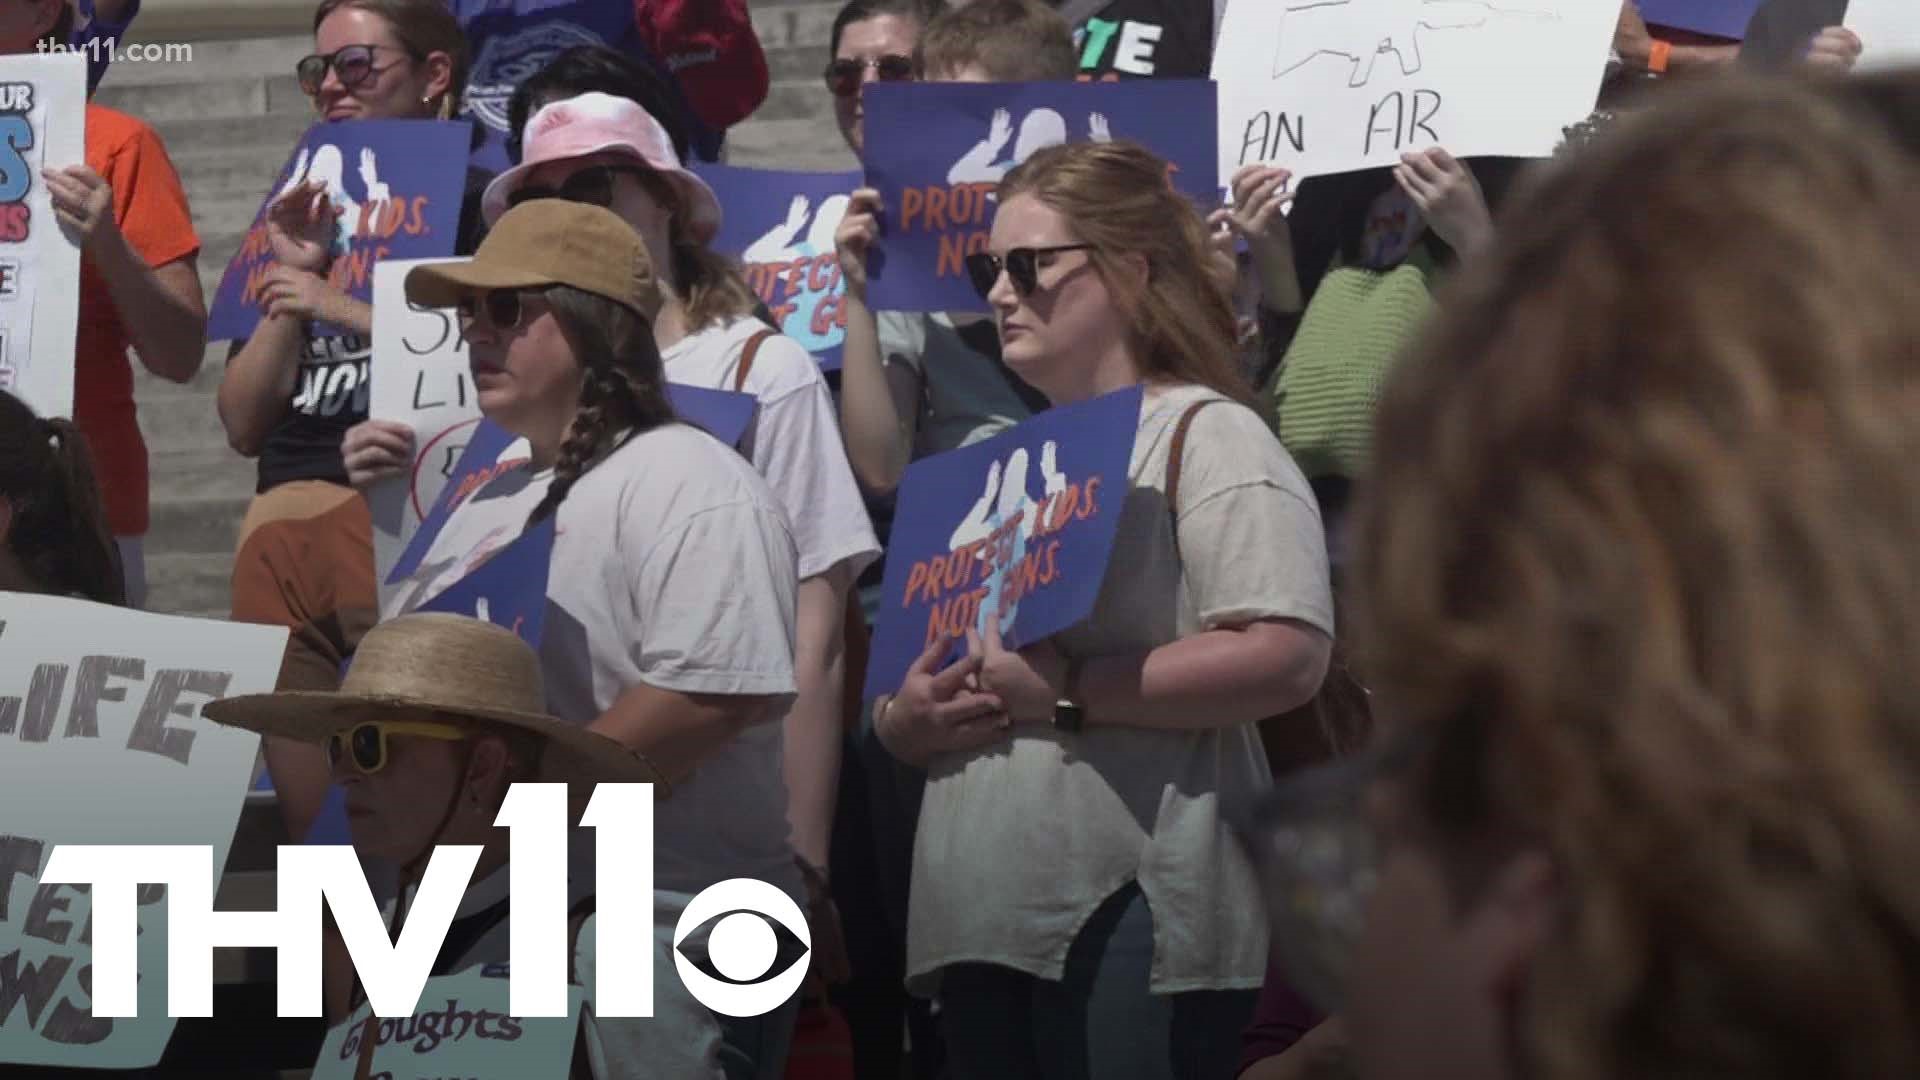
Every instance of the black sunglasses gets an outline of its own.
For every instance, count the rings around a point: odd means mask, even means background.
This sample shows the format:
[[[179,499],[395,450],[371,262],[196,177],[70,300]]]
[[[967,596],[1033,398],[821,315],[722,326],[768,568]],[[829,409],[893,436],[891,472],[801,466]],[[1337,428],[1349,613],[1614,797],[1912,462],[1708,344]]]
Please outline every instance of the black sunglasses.
[[[393,66],[374,67],[375,52],[382,49],[406,53],[386,46],[358,44],[346,46],[330,54],[315,54],[304,57],[296,64],[296,75],[302,90],[310,97],[318,95],[329,69],[333,71],[342,86],[349,90],[357,88]]]
[[[1003,257],[985,251],[966,255],[964,264],[974,287],[982,299],[986,299],[997,281],[1003,268],[1012,282],[1017,293],[1023,297],[1030,296],[1038,287],[1039,257],[1043,255],[1091,249],[1093,245],[1082,243],[1034,248],[1014,248]]]
[[[837,58],[826,67],[824,77],[829,90],[837,97],[851,97],[859,91],[865,71],[870,68],[876,71],[880,81],[908,81],[915,76],[915,67],[911,57],[898,54],[888,54],[872,59]]]
[[[613,201],[614,178],[618,175],[632,175],[645,185],[652,172],[635,166],[615,165],[599,165],[581,169],[568,176],[558,187],[525,185],[512,192],[507,198],[510,208],[531,201],[552,198],[610,208]],[[654,188],[649,184],[649,192],[655,192]]]
[[[461,296],[456,303],[456,311],[464,327],[475,322],[480,311],[484,310],[491,325],[500,331],[511,331],[519,327],[526,312],[522,292],[541,292],[537,289],[496,288]]]

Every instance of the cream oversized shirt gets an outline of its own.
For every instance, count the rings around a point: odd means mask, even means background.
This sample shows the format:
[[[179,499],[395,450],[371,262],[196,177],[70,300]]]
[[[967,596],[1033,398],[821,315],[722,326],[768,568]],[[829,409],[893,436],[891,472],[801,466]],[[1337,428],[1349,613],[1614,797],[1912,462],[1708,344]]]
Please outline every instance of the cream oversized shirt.
[[[1153,992],[1258,988],[1264,981],[1268,945],[1265,913],[1253,869],[1220,817],[1221,806],[1272,784],[1257,726],[1246,724],[1181,732],[1101,725],[1070,735],[1046,725],[1018,725],[1002,743],[932,761],[914,850],[909,922],[908,980],[917,993],[931,993],[943,966],[960,962],[988,962],[1057,981],[1074,938],[1102,901],[1137,879],[1154,916]],[[1323,530],[1316,502],[1302,474],[1255,412],[1225,400],[1198,412],[1188,432],[1181,483],[1178,556],[1164,490],[1171,430],[1188,404],[1220,394],[1195,385],[1148,390],[1137,431],[1119,532],[1093,616],[1052,640],[1071,658],[1140,652],[1207,630],[1273,618],[1295,620],[1332,635],[1333,611]]]

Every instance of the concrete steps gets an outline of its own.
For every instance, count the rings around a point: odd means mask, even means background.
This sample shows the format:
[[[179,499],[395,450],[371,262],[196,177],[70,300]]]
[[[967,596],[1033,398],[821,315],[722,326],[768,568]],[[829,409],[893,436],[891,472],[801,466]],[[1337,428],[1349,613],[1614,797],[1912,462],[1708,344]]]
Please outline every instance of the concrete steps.
[[[136,116],[155,126],[183,179],[202,246],[198,269],[209,301],[287,153],[314,116],[291,71],[311,49],[312,0],[147,0],[129,42],[190,43],[194,51],[190,63],[114,65],[94,98],[98,103]],[[136,395],[151,457],[153,522],[147,539],[149,604],[153,610],[223,617],[230,610],[229,585],[234,539],[254,486],[254,464],[229,450],[214,402],[228,346],[211,346],[198,376],[186,386],[171,385],[136,368]],[[831,99],[820,79],[837,3],[812,0],[753,0],[753,19],[769,61],[773,87],[758,113],[729,132],[729,160],[748,166],[832,170],[856,167],[834,125]]]

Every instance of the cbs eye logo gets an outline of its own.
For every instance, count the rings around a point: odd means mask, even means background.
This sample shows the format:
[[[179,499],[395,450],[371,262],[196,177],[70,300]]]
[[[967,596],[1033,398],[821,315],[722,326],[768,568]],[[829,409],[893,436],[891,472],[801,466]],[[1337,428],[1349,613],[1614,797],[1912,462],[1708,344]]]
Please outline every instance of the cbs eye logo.
[[[700,1003],[718,1014],[744,1018],[766,1014],[782,1006],[799,988],[809,970],[811,949],[810,932],[803,912],[785,892],[767,882],[737,877],[714,885],[697,895],[680,916],[674,934],[674,962],[683,985]],[[704,949],[709,963],[704,965],[695,957],[700,945],[699,929],[711,923]],[[774,973],[783,960],[787,965]]]

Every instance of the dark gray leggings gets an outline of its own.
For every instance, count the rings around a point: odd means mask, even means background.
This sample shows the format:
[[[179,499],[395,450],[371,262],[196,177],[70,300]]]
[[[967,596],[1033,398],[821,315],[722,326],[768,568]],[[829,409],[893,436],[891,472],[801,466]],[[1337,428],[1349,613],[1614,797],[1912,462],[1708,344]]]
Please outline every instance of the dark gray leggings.
[[[1069,950],[1063,979],[1057,983],[992,964],[958,964],[945,969],[940,997],[950,1076],[961,1080],[1232,1080],[1239,1062],[1241,1034],[1251,1017],[1258,991],[1200,991],[1158,997],[1148,991],[1153,948],[1152,917],[1142,892],[1131,884],[1100,906]]]

